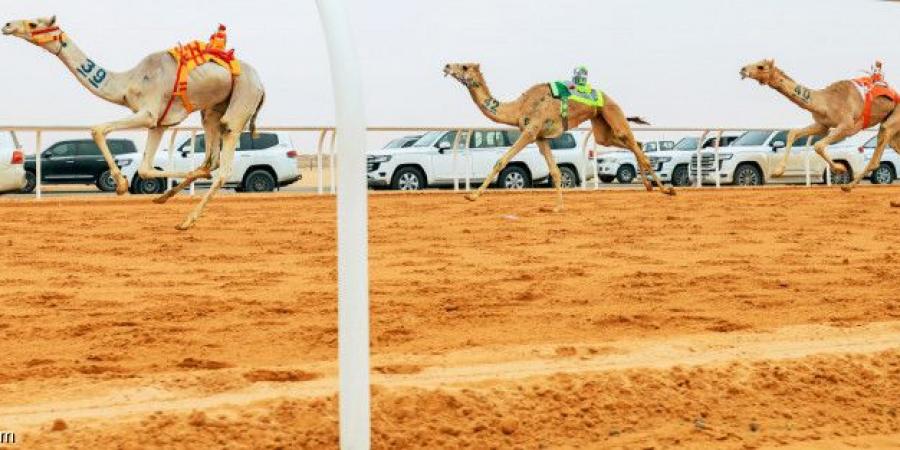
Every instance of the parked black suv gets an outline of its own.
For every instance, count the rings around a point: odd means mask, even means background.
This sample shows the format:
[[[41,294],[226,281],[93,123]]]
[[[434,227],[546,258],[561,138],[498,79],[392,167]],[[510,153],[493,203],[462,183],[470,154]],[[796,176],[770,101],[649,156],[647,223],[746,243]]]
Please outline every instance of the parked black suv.
[[[41,153],[42,184],[95,184],[101,191],[115,191],[116,187],[115,181],[110,175],[107,164],[102,155],[100,150],[92,140],[70,140],[57,142]],[[108,139],[107,143],[112,154],[122,165],[126,160],[130,164],[139,164],[139,156],[135,145],[131,140],[123,139]],[[36,171],[35,156],[26,156],[25,167],[27,184],[21,191],[28,193],[34,190],[36,183]],[[134,155],[132,157],[122,157],[126,155]]]

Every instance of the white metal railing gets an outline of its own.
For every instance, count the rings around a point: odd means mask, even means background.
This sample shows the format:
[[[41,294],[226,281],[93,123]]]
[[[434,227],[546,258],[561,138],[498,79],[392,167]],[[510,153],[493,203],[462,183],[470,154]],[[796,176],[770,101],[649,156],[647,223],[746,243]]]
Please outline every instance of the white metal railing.
[[[464,181],[463,188],[467,191],[472,188],[473,158],[467,142],[475,131],[513,130],[513,128],[492,126],[481,127],[415,126],[383,126],[366,128],[369,133],[391,133],[439,131],[457,131],[452,147],[453,190],[460,190],[460,181]],[[317,133],[315,156],[317,180],[315,190],[319,194],[325,194],[325,165],[324,156],[328,154],[328,193],[335,194],[337,173],[335,169],[336,151],[336,132],[333,126],[259,126],[258,131],[305,133]],[[695,187],[703,187],[702,152],[708,150],[701,147],[708,136],[714,133],[718,139],[712,149],[714,156],[713,168],[716,188],[721,185],[720,163],[718,142],[724,132],[777,130],[783,128],[683,127],[632,127],[633,132],[637,135],[645,133],[678,133],[684,136],[698,136],[697,161]],[[51,126],[29,125],[5,126],[0,124],[0,130],[18,133],[35,133],[35,197],[40,200],[43,191],[41,154],[42,146],[48,132],[83,132],[88,136],[92,127],[84,126]],[[600,180],[596,160],[599,154],[590,128],[580,127],[568,131],[585,133],[580,145],[582,157],[579,169],[580,189],[589,189],[588,174],[593,175],[593,189],[600,189]],[[178,134],[189,133],[191,142],[190,149],[192,157],[198,132],[203,132],[202,127],[174,127],[169,130],[168,162],[174,166],[174,152]],[[811,186],[812,178],[810,160],[814,155],[808,146],[804,151],[805,157],[806,186]],[[831,185],[831,172],[826,170],[826,183]],[[188,194],[195,195],[193,183]],[[175,169],[170,165],[169,170]]]

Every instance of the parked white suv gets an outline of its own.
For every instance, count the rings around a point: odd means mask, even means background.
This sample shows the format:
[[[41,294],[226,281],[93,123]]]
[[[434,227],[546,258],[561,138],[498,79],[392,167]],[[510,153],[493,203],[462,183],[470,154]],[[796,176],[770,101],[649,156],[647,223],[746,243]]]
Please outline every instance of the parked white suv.
[[[224,187],[231,187],[241,192],[268,192],[295,182],[301,178],[297,162],[297,153],[288,134],[279,132],[259,132],[254,139],[248,131],[240,135],[239,144],[235,153],[232,172]],[[174,153],[174,171],[190,171],[200,166],[205,158],[205,135],[197,134],[193,155],[190,151],[190,137],[183,140]],[[160,150],[153,161],[156,168],[163,170],[170,170],[168,154],[167,150]],[[215,170],[211,180],[198,180],[197,184],[210,184],[215,178]]]
[[[808,156],[812,182],[825,182],[828,169],[827,163],[813,151],[812,145],[818,141],[819,137],[797,139],[782,177],[771,178],[771,171],[783,160],[788,130],[747,131],[729,146],[719,150],[719,164],[720,184],[759,185],[772,182],[781,183],[804,183],[806,175],[806,161]],[[831,159],[849,169],[844,174],[832,176],[832,182],[836,184],[848,183],[854,174],[865,168],[864,156],[856,149],[832,145],[828,150]],[[702,181],[705,184],[715,184],[714,153],[711,149],[700,153]],[[692,184],[696,182],[697,172],[697,152],[691,156],[690,176]]]
[[[615,148],[616,149],[602,150],[598,151],[596,160],[598,173],[600,180],[606,183],[610,183],[616,180],[623,184],[631,183],[639,174],[638,167],[635,156],[631,151],[623,149]],[[671,150],[675,145],[674,141],[664,140],[643,142],[642,147],[645,154],[650,154],[662,150]]]
[[[24,155],[13,133],[7,131],[5,132],[0,132],[0,193],[13,192],[18,191],[24,187],[26,183],[26,174],[24,168]]]
[[[500,158],[520,136],[518,130],[474,130],[471,135],[466,131],[433,131],[425,134],[411,146],[400,148],[385,148],[368,152],[368,185],[374,188],[388,188],[400,190],[417,190],[432,187],[453,185],[454,177],[461,182],[469,175],[470,182],[474,184],[483,182]],[[497,186],[510,189],[518,189],[530,187],[535,183],[546,181],[549,177],[549,169],[537,146],[533,144],[523,149],[500,173],[496,182]],[[551,147],[562,174],[564,187],[575,187],[580,183],[580,169],[587,167],[587,160],[579,149],[575,138],[569,133],[565,133],[551,142]],[[458,133],[462,133],[455,158],[453,147]],[[594,178],[590,169],[585,178]]]
[[[651,163],[654,167],[662,182],[667,182],[675,186],[685,186],[690,184],[689,168],[692,155],[696,153],[700,137],[685,137],[678,141],[671,150],[664,150],[648,155]],[[739,137],[740,133],[723,133],[720,147],[726,147]],[[717,138],[714,136],[705,138],[702,148],[715,148]]]

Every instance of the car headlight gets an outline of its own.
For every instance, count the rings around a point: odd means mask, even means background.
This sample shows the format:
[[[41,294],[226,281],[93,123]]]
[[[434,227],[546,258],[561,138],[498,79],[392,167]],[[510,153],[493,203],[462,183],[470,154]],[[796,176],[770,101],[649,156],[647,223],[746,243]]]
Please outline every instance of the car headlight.
[[[651,162],[660,163],[666,163],[671,161],[672,159],[672,157],[659,157],[655,158],[651,158]]]
[[[598,164],[601,164],[605,162],[607,160],[603,158],[600,158],[596,159],[596,161]]]
[[[120,159],[116,160],[118,166],[121,167],[125,167],[130,165],[134,161],[131,159]]]
[[[389,155],[371,155],[367,157],[367,162],[370,163],[382,163],[387,162],[391,160],[391,156]]]
[[[720,154],[719,156],[719,161],[732,159],[734,155],[726,153],[727,154]]]

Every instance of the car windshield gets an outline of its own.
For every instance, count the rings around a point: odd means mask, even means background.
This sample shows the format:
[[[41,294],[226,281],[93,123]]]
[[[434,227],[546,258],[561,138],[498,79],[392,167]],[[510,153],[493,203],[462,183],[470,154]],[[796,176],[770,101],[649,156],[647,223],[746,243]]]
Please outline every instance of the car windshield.
[[[685,137],[680,140],[674,147],[675,150],[696,150],[700,138],[692,137]]]
[[[873,137],[869,140],[862,146],[865,148],[875,148],[877,143],[877,136]]]
[[[386,149],[394,149],[408,147],[411,140],[415,141],[409,137],[401,137],[403,138],[398,138],[391,141],[382,148]]]
[[[731,146],[756,146],[763,145],[768,137],[772,134],[772,130],[767,130],[763,131],[749,131],[745,133],[732,143]]]
[[[413,143],[412,147],[427,147],[431,146],[446,133],[442,131],[433,131],[425,134],[414,144]]]

